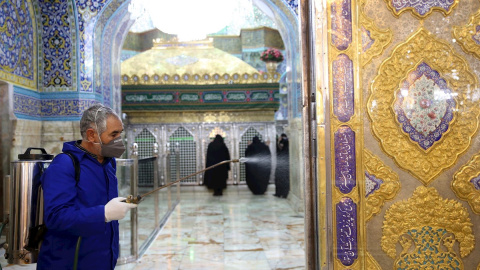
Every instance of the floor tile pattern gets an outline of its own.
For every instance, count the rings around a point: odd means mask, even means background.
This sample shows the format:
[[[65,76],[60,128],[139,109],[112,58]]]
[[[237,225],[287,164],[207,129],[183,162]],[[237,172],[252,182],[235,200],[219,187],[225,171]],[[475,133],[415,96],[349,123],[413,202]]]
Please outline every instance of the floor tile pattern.
[[[253,195],[246,186],[229,186],[222,196],[214,196],[203,187],[195,186],[181,187],[181,200],[156,238],[142,257],[135,262],[116,266],[117,270],[144,270],[151,269],[186,270],[191,269],[226,270],[247,269],[251,270],[282,269],[305,269],[304,234],[304,219],[302,215],[294,212],[286,200],[272,196],[274,186],[270,186],[265,195]],[[25,266],[13,265],[6,266],[6,262],[3,256],[4,250],[0,249],[0,262],[4,269],[35,269],[35,264]]]

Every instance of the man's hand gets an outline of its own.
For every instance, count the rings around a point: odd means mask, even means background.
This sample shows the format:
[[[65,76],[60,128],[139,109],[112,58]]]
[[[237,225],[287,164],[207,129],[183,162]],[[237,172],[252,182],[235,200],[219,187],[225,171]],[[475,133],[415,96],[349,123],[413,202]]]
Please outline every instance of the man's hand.
[[[124,202],[120,202],[122,201],[126,199],[127,198],[121,197],[117,197],[112,199],[105,205],[105,218],[106,222],[109,222],[113,220],[119,220],[124,218],[126,214],[130,209],[135,208],[139,205],[135,204],[132,204]]]

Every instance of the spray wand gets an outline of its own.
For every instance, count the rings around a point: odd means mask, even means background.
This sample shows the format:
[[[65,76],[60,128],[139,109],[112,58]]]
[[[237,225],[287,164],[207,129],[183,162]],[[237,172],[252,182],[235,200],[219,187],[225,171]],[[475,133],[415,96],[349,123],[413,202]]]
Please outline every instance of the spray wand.
[[[140,195],[137,195],[135,198],[133,195],[129,195],[125,201],[123,202],[138,204],[145,197],[153,193],[162,189],[170,186],[179,182],[206,171],[223,164],[230,163],[242,162],[242,163],[246,161],[245,157],[240,159],[237,159],[227,160],[220,162],[204,169],[191,174],[175,181],[162,186],[144,194]]]

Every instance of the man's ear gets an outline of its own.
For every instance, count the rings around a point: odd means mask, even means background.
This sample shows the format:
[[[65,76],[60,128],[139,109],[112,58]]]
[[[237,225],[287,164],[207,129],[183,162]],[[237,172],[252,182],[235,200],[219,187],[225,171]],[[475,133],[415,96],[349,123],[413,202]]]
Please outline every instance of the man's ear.
[[[90,142],[95,142],[96,138],[96,133],[94,129],[93,128],[89,128],[88,130],[87,128],[86,134],[87,140]]]

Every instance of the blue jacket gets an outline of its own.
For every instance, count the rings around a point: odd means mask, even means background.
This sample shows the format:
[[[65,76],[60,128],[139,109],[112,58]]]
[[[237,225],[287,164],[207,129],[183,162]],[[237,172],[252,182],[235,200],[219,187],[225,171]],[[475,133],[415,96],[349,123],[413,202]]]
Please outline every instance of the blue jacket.
[[[42,176],[42,184],[44,195],[44,222],[48,228],[42,244],[37,264],[37,269],[42,270],[72,269],[78,236],[82,238],[79,252],[78,269],[114,269],[119,254],[119,228],[118,221],[105,222],[104,208],[108,201],[118,196],[116,169],[112,165],[111,158],[106,158],[102,164],[92,157],[75,146],[75,142],[65,142],[63,148],[63,152],[69,152],[76,156],[80,165],[80,177],[77,185],[75,178],[75,171],[72,159],[67,155],[63,154],[56,157]]]

